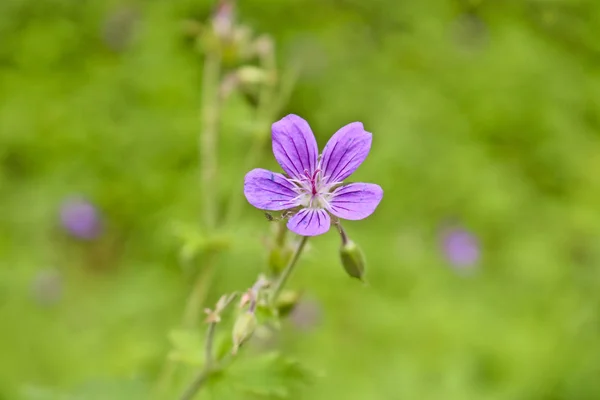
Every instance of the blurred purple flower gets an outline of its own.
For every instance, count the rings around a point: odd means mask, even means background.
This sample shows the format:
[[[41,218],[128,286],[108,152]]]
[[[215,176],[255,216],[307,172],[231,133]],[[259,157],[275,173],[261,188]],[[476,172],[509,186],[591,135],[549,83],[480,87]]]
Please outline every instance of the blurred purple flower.
[[[293,309],[289,316],[290,321],[298,330],[305,331],[310,330],[318,325],[321,319],[321,307],[315,300],[301,300]]]
[[[315,137],[307,121],[296,115],[291,114],[272,124],[272,145],[275,158],[287,175],[281,174],[258,168],[246,173],[244,185],[244,193],[249,203],[259,209],[273,211],[301,209],[288,220],[287,228],[299,235],[306,236],[316,236],[326,233],[330,228],[332,215],[337,218],[349,220],[361,220],[371,215],[379,204],[383,196],[383,190],[379,185],[368,183],[352,183],[341,186],[346,178],[356,171],[369,154],[373,135],[366,131],[361,122],[353,122],[342,127],[331,137],[320,156]]]
[[[60,217],[63,228],[67,230],[71,235],[80,239],[89,240],[95,239],[101,232],[101,223],[99,214],[95,206],[84,199],[80,198],[72,198],[64,202],[61,208]]]
[[[443,251],[448,261],[456,267],[463,268],[472,267],[479,261],[481,252],[479,243],[477,239],[473,234],[462,228],[447,228],[442,233],[442,243]]]

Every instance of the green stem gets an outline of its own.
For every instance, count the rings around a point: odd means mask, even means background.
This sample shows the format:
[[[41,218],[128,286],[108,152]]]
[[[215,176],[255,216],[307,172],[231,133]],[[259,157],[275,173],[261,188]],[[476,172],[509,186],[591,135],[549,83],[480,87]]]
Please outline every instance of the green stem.
[[[308,240],[309,236],[302,236],[300,241],[293,255],[288,264],[280,276],[275,285],[273,289],[271,300],[273,302],[275,302],[281,292],[294,269],[305,246]]]
[[[223,364],[224,360],[219,361],[215,361],[213,348],[214,346],[214,339],[216,328],[218,322],[214,321],[209,324],[205,346],[205,363],[203,369],[187,388],[180,399],[183,400],[191,400],[202,388],[212,373],[220,368]],[[215,308],[215,312],[223,312],[237,297],[239,293],[235,292],[228,297],[225,303],[220,310]]]
[[[286,241],[286,237],[288,230],[285,221],[279,221],[277,227],[277,232],[275,240],[275,244],[279,247],[283,247]]]
[[[202,110],[201,114],[202,122],[202,129],[199,142],[200,148],[201,187],[203,196],[203,222],[208,231],[216,227],[217,215],[216,210],[217,190],[216,186],[217,164],[217,140],[219,120],[219,86],[220,78],[221,56],[217,50],[208,52],[206,56],[203,73],[202,94]]]
[[[216,322],[213,322],[209,324],[205,348],[205,364],[203,369],[187,388],[184,392],[180,399],[183,400],[191,400],[199,391],[207,381],[213,371],[213,346]]]
[[[186,390],[182,396],[181,396],[180,400],[191,400],[198,392],[207,380],[209,377],[211,372],[208,370],[203,370]]]
[[[338,221],[334,223],[336,226],[339,232],[341,237],[342,243],[344,245],[348,244],[349,240],[347,234],[343,228],[341,224],[342,223]]]
[[[205,347],[205,360],[206,358],[205,365],[211,367],[213,363],[214,358],[213,351],[213,347],[214,337],[216,326],[216,321],[209,324],[206,342]]]
[[[213,278],[215,268],[216,256],[211,253],[202,270],[198,275],[194,283],[194,286],[188,298],[185,308],[183,319],[183,327],[187,329],[194,328],[198,320],[202,305],[206,297],[208,288]]]

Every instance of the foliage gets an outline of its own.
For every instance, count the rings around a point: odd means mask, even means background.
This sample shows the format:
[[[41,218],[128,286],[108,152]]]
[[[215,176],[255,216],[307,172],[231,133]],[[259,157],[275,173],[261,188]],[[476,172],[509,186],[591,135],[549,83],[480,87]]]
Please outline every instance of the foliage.
[[[274,337],[278,348],[301,364],[251,348],[210,392],[214,398],[249,399],[250,393],[316,399],[598,399],[598,336],[600,205],[600,73],[597,65],[600,5],[592,0],[517,1],[381,0],[282,1],[250,0],[240,2],[240,18],[259,32],[267,32],[275,38],[280,66],[301,67],[302,73],[288,104],[275,117],[294,112],[310,120],[320,145],[343,123],[359,120],[375,135],[369,161],[357,171],[356,180],[378,181],[386,192],[380,208],[370,220],[345,226],[368,260],[368,287],[346,276],[338,259],[339,237],[333,232],[312,242],[291,283],[319,301],[324,317],[317,330],[304,332],[290,318]],[[257,124],[251,94],[232,93],[225,105],[219,140],[218,210],[222,215],[235,197],[243,205],[233,224],[214,236],[187,226],[199,226],[202,193],[199,189],[198,142],[202,60],[195,43],[186,36],[186,21],[207,19],[212,5],[204,0],[180,0],[144,2],[44,0],[5,0],[0,2],[0,349],[0,399],[144,399],[152,391],[171,348],[168,334],[178,327],[193,280],[208,257],[207,248],[224,248],[206,297],[212,305],[220,295],[247,287],[267,265],[268,220],[242,200],[243,159],[256,135],[269,130]],[[481,240],[482,256],[475,274],[458,275],[439,250],[439,228],[449,219],[467,227]],[[96,241],[80,242],[66,235],[59,225],[58,212],[64,199],[82,193],[100,209],[105,223],[104,235]],[[35,278],[49,269],[59,272],[60,300],[47,300]],[[192,375],[176,376],[172,399]],[[222,394],[234,380],[243,390]],[[267,169],[273,161],[270,155],[256,162]],[[201,349],[204,325],[194,330]]]

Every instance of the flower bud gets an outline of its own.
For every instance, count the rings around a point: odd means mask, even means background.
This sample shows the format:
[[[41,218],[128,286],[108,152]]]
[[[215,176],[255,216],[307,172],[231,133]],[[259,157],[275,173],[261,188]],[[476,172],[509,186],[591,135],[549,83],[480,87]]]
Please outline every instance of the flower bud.
[[[268,265],[269,271],[273,276],[277,276],[284,270],[290,259],[293,253],[292,249],[287,246],[277,247],[272,248],[269,254]]]
[[[268,74],[262,69],[254,66],[248,65],[240,67],[237,71],[237,77],[241,83],[250,85],[263,83],[269,79]]]
[[[272,38],[266,35],[261,35],[254,41],[253,46],[255,51],[258,55],[265,56],[272,54],[274,50],[274,46]]]
[[[238,316],[233,328],[232,338],[233,340],[233,349],[232,353],[236,354],[241,345],[247,341],[251,337],[254,332],[256,328],[257,324],[256,316],[251,312],[244,312]]]
[[[282,318],[287,316],[294,310],[300,299],[301,295],[299,292],[290,290],[284,290],[279,296],[275,305],[279,316]]]
[[[365,260],[361,250],[352,240],[348,240],[340,247],[340,255],[343,266],[348,275],[359,280],[363,281],[363,277],[365,272]]]

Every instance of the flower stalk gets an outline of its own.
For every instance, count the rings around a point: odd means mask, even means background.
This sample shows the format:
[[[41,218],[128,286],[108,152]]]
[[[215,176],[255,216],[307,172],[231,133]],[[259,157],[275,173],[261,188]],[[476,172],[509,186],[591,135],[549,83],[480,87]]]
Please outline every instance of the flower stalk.
[[[217,325],[220,321],[220,315],[237,296],[237,292],[227,297],[225,295],[220,299],[216,306],[214,311],[209,310],[209,318],[208,316],[209,325],[207,329],[206,341],[204,349],[205,353],[205,362],[203,368],[197,376],[186,389],[180,398],[182,400],[191,400],[200,390],[208,380],[213,372],[219,368],[218,362],[214,359],[214,339]]]
[[[273,304],[277,299],[294,269],[305,246],[308,240],[309,236],[302,236],[298,245],[289,262],[276,282],[271,295],[271,303]]]
[[[205,349],[205,357],[206,359],[205,364],[202,370],[184,392],[180,399],[183,400],[191,400],[203,386],[209,378],[213,371],[213,350],[214,336],[217,322],[211,322],[208,328]]]
[[[205,347],[205,365],[198,375],[186,389],[179,400],[192,400],[204,386],[213,372],[220,369],[222,362],[215,360],[213,353],[213,346],[216,324],[220,321],[211,319],[209,323]],[[278,298],[292,273],[308,240],[308,236],[302,236],[294,253],[288,264],[278,279],[271,293],[270,301],[273,305]],[[238,327],[234,327],[234,336],[236,336],[236,329],[240,329],[244,330],[237,342],[234,338],[234,346],[232,356],[236,355],[241,343],[247,339],[252,329],[248,327],[248,323],[241,324],[237,323]],[[250,308],[242,317],[254,316],[254,310],[256,306],[256,292],[253,297],[250,302]],[[251,290],[256,291],[264,287],[263,281],[260,278],[258,282]],[[225,308],[235,296],[230,296],[225,304],[221,309]],[[255,323],[255,319],[250,322]]]

